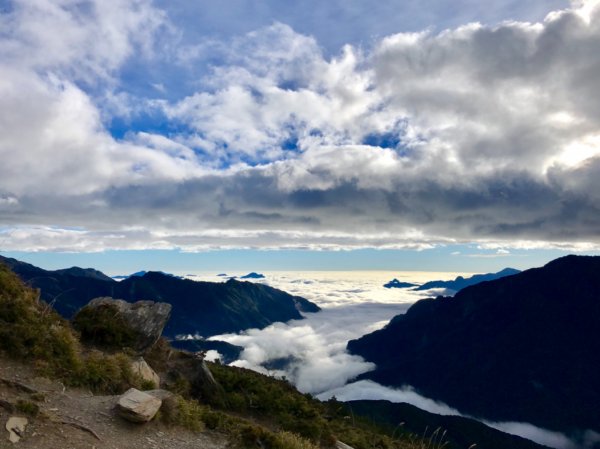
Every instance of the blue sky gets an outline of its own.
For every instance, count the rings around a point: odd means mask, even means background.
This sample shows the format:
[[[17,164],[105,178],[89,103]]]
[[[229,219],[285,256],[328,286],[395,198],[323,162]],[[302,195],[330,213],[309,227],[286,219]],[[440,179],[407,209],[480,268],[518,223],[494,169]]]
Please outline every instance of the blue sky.
[[[522,270],[543,265],[549,261],[568,253],[558,250],[518,250],[511,253],[480,249],[473,245],[456,245],[448,247],[438,247],[422,251],[406,250],[381,250],[369,249],[345,251],[271,250],[221,250],[206,252],[183,253],[175,250],[109,251],[93,253],[3,252],[4,256],[18,259],[46,269],[58,269],[75,266],[96,268],[111,276],[129,274],[142,270],[168,271],[179,275],[194,274],[201,272],[216,274],[222,273],[238,275],[253,271],[353,271],[357,270],[404,271],[436,271],[481,273],[498,271],[509,266]]]
[[[406,269],[418,260],[417,269],[451,269],[470,271],[511,265],[523,268],[569,252],[596,254],[600,248],[600,110],[595,96],[600,87],[600,13],[598,0],[550,1],[368,1],[293,2],[233,0],[224,4],[206,1],[18,1],[0,0],[0,226],[0,251],[57,266],[76,264],[139,269],[139,261],[162,260],[164,270],[224,263],[243,260],[247,266],[293,268],[317,266],[332,269]]]

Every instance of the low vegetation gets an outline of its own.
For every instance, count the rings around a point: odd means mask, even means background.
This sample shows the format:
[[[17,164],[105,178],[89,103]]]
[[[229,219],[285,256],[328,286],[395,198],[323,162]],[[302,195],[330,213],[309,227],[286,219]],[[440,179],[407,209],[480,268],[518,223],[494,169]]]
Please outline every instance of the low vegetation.
[[[80,334],[82,342],[87,343],[110,350],[116,350],[126,347],[131,347],[136,339],[135,332],[128,326],[115,307],[108,304],[92,308],[87,307],[80,310],[73,320],[73,326]]]
[[[109,393],[119,393],[132,386],[141,387],[142,379],[132,373],[128,356],[124,353],[108,354],[97,350],[84,348],[81,344],[78,336],[67,321],[56,314],[50,306],[40,301],[38,292],[26,286],[4,265],[0,264],[0,351],[13,358],[33,362],[41,374],[60,379],[69,386],[84,386],[96,392]]]
[[[428,440],[396,432],[391,436],[376,425],[353,417],[351,411],[334,399],[324,403],[298,391],[286,381],[267,377],[249,370],[214,363],[208,366],[223,390],[222,397],[202,404],[192,397],[189,380],[182,376],[170,384],[174,397],[166,399],[157,419],[168,425],[179,425],[195,431],[210,429],[226,433],[241,448],[286,449],[312,449],[333,447],[338,438],[357,449],[423,449],[443,446],[432,446]],[[26,286],[8,269],[0,263],[0,353],[16,359],[33,362],[41,374],[60,379],[67,385],[87,387],[96,392],[118,394],[133,386],[143,389],[146,385],[131,371],[131,354],[117,348],[127,344],[128,335],[115,323],[112,335],[110,329],[96,327],[93,317],[84,316],[77,325],[84,337],[100,337],[105,346],[112,348],[112,354],[81,344],[81,335],[70,324],[55,313],[50,306],[40,300],[38,292]],[[169,359],[174,351],[163,340],[147,356],[148,361],[159,371],[163,372],[169,369]],[[35,416],[39,409],[35,402],[25,401],[16,405],[24,413]]]

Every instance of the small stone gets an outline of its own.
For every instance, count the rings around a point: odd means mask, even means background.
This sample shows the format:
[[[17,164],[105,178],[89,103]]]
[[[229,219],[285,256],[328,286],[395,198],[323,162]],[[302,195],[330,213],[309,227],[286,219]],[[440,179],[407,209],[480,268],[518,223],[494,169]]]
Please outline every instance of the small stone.
[[[138,390],[134,388],[131,388],[120,397],[117,404],[117,409],[119,416],[131,422],[142,423],[150,421],[156,414],[162,405],[162,401],[154,396]]]
[[[12,443],[16,443],[20,440],[23,435],[25,430],[28,423],[28,419],[21,417],[10,417],[7,422],[5,427],[9,434],[9,439]]]

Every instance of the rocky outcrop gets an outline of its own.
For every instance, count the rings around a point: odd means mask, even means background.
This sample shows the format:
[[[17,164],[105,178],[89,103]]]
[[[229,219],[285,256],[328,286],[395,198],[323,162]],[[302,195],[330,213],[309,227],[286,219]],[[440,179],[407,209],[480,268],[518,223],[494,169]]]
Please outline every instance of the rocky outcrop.
[[[162,404],[162,400],[153,395],[131,388],[120,397],[116,406],[119,416],[129,421],[137,423],[142,423],[150,421],[155,416]]]
[[[185,379],[190,382],[191,392],[193,396],[205,402],[213,404],[218,404],[223,402],[224,394],[222,387],[217,383],[205,362],[202,353],[193,353],[179,352],[177,358],[171,361],[169,371],[167,375],[168,381],[175,382],[179,379]]]
[[[144,381],[153,383],[157,388],[160,384],[160,378],[158,374],[150,367],[143,357],[139,357],[134,361],[132,362],[131,367],[133,373],[141,377]]]
[[[103,346],[125,346],[130,347],[141,353],[152,347],[160,337],[165,326],[170,316],[172,306],[170,304],[150,301],[138,301],[134,303],[130,303],[123,300],[106,297],[94,299],[79,311],[73,320],[74,325],[81,333],[84,340]]]

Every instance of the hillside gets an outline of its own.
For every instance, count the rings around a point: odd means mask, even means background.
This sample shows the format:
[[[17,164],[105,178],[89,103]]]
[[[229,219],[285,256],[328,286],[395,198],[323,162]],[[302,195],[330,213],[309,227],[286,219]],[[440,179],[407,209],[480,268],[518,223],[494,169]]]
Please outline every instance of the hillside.
[[[445,432],[445,449],[466,449],[475,443],[477,448],[492,449],[542,449],[547,447],[517,436],[508,434],[491,428],[480,422],[464,417],[439,415],[427,412],[407,403],[394,403],[383,400],[359,400],[346,402],[345,406],[355,414],[387,427],[389,431],[399,430],[398,426],[402,422],[401,429],[417,435],[430,435],[438,428]]]
[[[377,369],[362,376],[383,384],[394,386],[411,385],[425,396],[442,401],[468,414],[498,421],[520,421],[571,433],[578,429],[600,430],[600,333],[600,257],[568,256],[556,260],[543,267],[466,288],[454,296],[422,300],[414,304],[405,315],[395,316],[385,328],[348,343],[349,351],[377,364]]]
[[[218,432],[194,432],[185,428],[167,425],[159,420],[153,421],[143,426],[120,419],[113,409],[119,395],[99,394],[90,394],[89,389],[73,388],[65,389],[61,381],[40,377],[32,366],[5,358],[0,355],[0,402],[7,404],[28,404],[30,412],[16,411],[18,416],[27,416],[28,423],[21,441],[14,446],[6,440],[4,424],[11,414],[5,407],[0,406],[0,421],[3,433],[0,437],[0,448],[17,447],[23,449],[54,449],[59,448],[88,449],[94,447],[112,449],[122,448],[135,449],[191,449],[201,447],[205,449],[224,449],[229,447],[230,439]],[[31,392],[24,391],[19,385],[28,388]],[[22,406],[23,411],[28,409]]]
[[[119,397],[130,388],[156,391],[157,384],[144,379],[133,371],[133,349],[129,347],[103,352],[91,343],[83,343],[70,324],[40,301],[36,291],[27,287],[1,263],[0,265],[0,420],[4,426],[17,418],[23,423],[9,435],[20,437],[19,447],[42,449],[65,447],[76,449],[95,447],[140,449],[144,448],[167,449],[201,447],[208,449],[232,448],[295,449],[335,448],[340,437],[356,449],[371,449],[374,443],[381,449],[423,449],[430,446],[417,436],[408,434],[390,435],[376,425],[351,420],[337,402],[320,403],[309,395],[300,393],[288,382],[243,369],[214,364],[207,365],[199,355],[174,350],[162,339],[143,354],[157,376],[161,397],[160,410],[149,423],[131,425],[114,409]],[[0,447],[10,446],[8,432],[0,438]],[[115,322],[116,315],[104,315],[105,325]]]
[[[171,319],[165,330],[165,336],[172,338],[180,334],[198,334],[208,336],[254,328],[263,328],[275,322],[304,318],[299,312],[316,312],[320,310],[318,306],[305,299],[265,285],[231,280],[225,283],[198,282],[179,278],[157,272],[146,273],[142,276],[132,276],[120,282],[111,279],[96,270],[75,268],[63,270],[48,271],[20,261],[0,256],[0,260],[12,269],[23,280],[33,287],[41,289],[41,299],[52,305],[62,316],[69,318],[93,298],[106,296],[133,301],[142,299],[166,302],[173,306]]]

